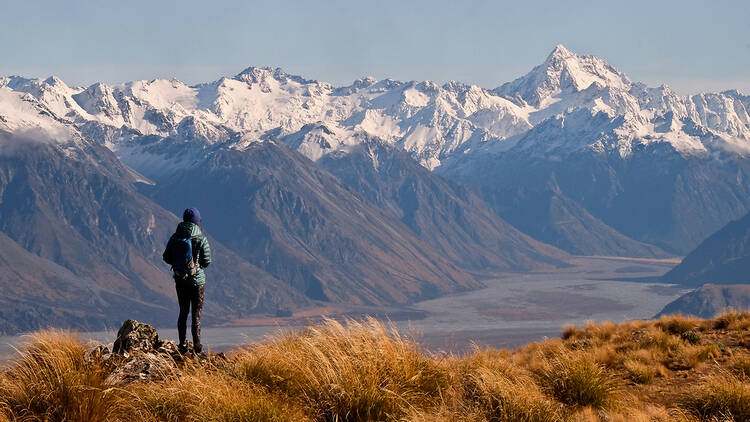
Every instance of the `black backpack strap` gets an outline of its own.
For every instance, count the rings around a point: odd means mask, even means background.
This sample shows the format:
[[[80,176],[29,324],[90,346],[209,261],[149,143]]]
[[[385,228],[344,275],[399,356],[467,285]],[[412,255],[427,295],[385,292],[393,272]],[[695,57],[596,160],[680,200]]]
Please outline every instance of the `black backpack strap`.
[[[193,254],[193,260],[196,267],[196,268],[200,268],[199,259],[200,257],[198,256],[200,252],[199,247],[197,247],[197,241],[203,236],[201,235],[190,236],[192,250]]]

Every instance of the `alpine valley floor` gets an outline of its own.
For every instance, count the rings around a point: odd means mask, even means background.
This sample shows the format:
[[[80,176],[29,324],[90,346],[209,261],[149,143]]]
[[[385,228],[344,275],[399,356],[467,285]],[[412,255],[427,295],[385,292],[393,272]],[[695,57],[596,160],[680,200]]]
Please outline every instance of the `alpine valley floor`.
[[[323,315],[357,318],[372,314],[380,319],[394,321],[401,332],[413,332],[425,348],[436,351],[467,352],[474,344],[502,348],[518,347],[531,342],[559,336],[564,326],[571,324],[582,325],[588,320],[617,322],[635,319],[648,319],[660,312],[665,305],[688,291],[682,287],[654,281],[678,263],[678,259],[661,260],[611,257],[576,257],[571,268],[542,272],[493,274],[482,281],[487,287],[478,290],[416,303],[408,308],[372,308],[362,309],[335,307],[303,311],[291,318],[258,318],[239,321],[231,325],[219,327],[203,326],[204,341],[215,351],[228,350],[242,344],[259,341],[268,335],[291,326],[300,326],[319,321]],[[13,347],[23,341],[23,336],[0,337],[0,360],[4,360],[13,354]],[[78,333],[80,337],[106,343],[113,340],[117,327],[97,332]],[[176,329],[162,327],[158,330],[166,339],[176,340]]]

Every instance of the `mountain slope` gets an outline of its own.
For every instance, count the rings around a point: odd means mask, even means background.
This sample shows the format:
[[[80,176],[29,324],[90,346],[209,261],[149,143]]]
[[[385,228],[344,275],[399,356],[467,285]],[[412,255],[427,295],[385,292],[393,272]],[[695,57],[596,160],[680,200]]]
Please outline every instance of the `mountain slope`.
[[[318,161],[319,165],[330,171],[354,191],[397,217],[422,239],[452,261],[459,263],[466,268],[478,270],[486,269],[527,270],[548,266],[564,266],[565,253],[531,239],[500,218],[478,197],[466,189],[449,183],[421,166],[404,152],[374,139],[363,140],[345,154],[329,154]]]
[[[133,189],[134,172],[122,165],[110,151],[79,136],[70,142],[51,139],[45,131],[21,138],[0,129],[0,230],[2,234],[1,251],[6,258],[2,263],[5,275],[1,278],[6,314],[2,329],[10,332],[37,328],[46,324],[87,329],[99,329],[120,324],[125,312],[159,324],[172,324],[175,310],[174,286],[160,255],[168,238],[178,221],[176,217]],[[272,312],[281,307],[287,308],[310,304],[307,299],[284,288],[280,281],[246,262],[217,242],[213,242],[217,256],[216,265],[208,270],[211,288],[206,307],[207,322],[219,322],[260,312]]]
[[[192,168],[158,180],[149,195],[171,210],[178,207],[188,199],[202,211],[207,226],[217,238],[245,258],[315,300],[361,304],[402,304],[422,298],[479,287],[475,279],[413,235],[408,228],[373,205],[348,191],[337,179],[297,152],[273,141],[254,144],[242,151],[221,149],[206,151],[206,158],[196,163]]]
[[[0,233],[0,285],[4,293],[0,299],[0,335],[33,330],[46,326],[67,326],[85,329],[103,329],[108,321],[114,323],[128,312],[142,313],[146,311],[152,315],[164,316],[166,306],[144,303],[125,296],[112,294],[90,282],[78,277],[67,269],[27,251],[3,233]]]
[[[638,257],[663,257],[669,255],[656,246],[637,241],[622,234],[589,213],[584,206],[564,194],[555,184],[553,177],[549,183],[538,188],[531,188],[527,185],[509,186],[503,190],[493,186],[479,186],[482,196],[498,213],[520,230],[541,241],[577,255],[633,256]]]
[[[750,224],[750,213],[742,218],[731,222],[706,239],[693,251],[686,256],[680,264],[675,267],[663,277],[666,281],[698,286],[706,283],[719,284],[729,284],[750,283]]]
[[[582,152],[566,155],[564,161],[531,157],[520,151],[511,151],[501,155],[476,157],[438,172],[446,178],[480,186],[490,195],[500,199],[501,215],[523,230],[535,227],[550,232],[557,232],[554,219],[538,215],[539,201],[548,202],[552,197],[561,195],[574,201],[588,214],[613,230],[596,230],[587,223],[584,228],[614,239],[608,232],[621,234],[637,241],[656,245],[673,253],[687,253],[704,238],[720,228],[724,220],[738,218],[750,210],[750,162],[740,157],[727,157],[721,162],[696,158],[681,158],[669,145],[649,145],[642,148],[632,159],[624,160],[593,152]],[[548,237],[537,238],[564,248],[563,244]],[[627,247],[620,254],[627,254],[646,249]],[[538,236],[538,232],[528,231],[533,235]]]
[[[695,316],[703,318],[713,318],[724,312],[731,310],[739,312],[750,309],[750,284],[720,285],[706,284],[680,297],[667,305],[657,316],[680,313],[684,315]]]

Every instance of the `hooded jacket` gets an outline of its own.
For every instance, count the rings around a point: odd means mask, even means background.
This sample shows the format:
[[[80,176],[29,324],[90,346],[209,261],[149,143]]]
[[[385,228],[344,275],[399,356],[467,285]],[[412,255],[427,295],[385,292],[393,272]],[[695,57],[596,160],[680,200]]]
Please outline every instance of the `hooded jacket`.
[[[171,238],[183,239],[188,237],[193,238],[192,243],[193,258],[194,262],[198,263],[199,268],[195,274],[190,276],[188,280],[192,282],[194,286],[201,286],[205,284],[206,280],[204,269],[211,264],[211,253],[209,243],[207,239],[203,234],[199,226],[191,222],[180,222]],[[168,252],[166,248],[163,254],[163,259],[167,264],[172,265],[169,260]]]

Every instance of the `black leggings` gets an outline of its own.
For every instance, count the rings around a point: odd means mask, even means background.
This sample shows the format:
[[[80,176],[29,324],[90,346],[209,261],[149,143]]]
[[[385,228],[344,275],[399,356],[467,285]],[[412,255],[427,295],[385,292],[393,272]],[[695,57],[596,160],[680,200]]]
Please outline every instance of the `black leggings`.
[[[187,316],[192,306],[192,322],[191,329],[194,346],[199,348],[201,344],[200,339],[200,322],[204,296],[204,285],[196,286],[189,282],[182,286],[179,281],[176,288],[180,310],[177,325],[180,345],[185,344]]]

